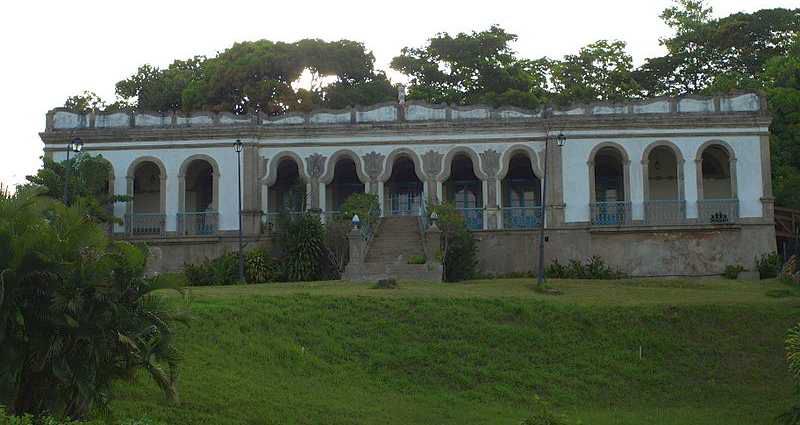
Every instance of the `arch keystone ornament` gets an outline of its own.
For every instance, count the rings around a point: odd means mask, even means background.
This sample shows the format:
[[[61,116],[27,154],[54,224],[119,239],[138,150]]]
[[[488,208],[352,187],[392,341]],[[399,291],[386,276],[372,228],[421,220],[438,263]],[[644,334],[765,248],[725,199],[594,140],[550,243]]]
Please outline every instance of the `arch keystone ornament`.
[[[435,204],[439,202],[438,195],[438,188],[436,180],[436,176],[440,174],[442,170],[442,159],[445,155],[434,150],[430,150],[422,155],[423,170],[428,177],[429,197],[429,201]]]
[[[383,166],[385,155],[374,151],[365,154],[362,158],[364,163],[365,171],[369,180],[369,193],[378,195],[378,180],[383,171]]]

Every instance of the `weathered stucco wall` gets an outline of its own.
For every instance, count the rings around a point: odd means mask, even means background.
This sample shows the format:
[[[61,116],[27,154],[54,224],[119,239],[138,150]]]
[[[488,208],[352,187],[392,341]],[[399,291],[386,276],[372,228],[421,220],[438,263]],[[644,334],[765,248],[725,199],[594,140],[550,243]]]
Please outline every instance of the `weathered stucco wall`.
[[[155,272],[160,273],[181,271],[185,264],[195,264],[208,259],[216,258],[228,252],[238,252],[238,238],[187,238],[185,239],[170,239],[130,241],[136,243],[145,243],[150,250],[150,257],[148,261],[148,272]],[[261,238],[257,240],[248,241],[245,246],[245,251],[260,247],[270,250],[274,247],[270,238]]]
[[[774,227],[768,223],[727,227],[700,226],[692,228],[675,229],[607,230],[568,229],[548,230],[544,263],[549,264],[556,259],[563,264],[572,259],[585,259],[595,255],[600,256],[607,263],[633,276],[666,276],[679,275],[696,276],[721,274],[727,265],[740,264],[749,268],[753,268],[755,256],[776,251]],[[475,233],[479,249],[479,268],[482,273],[499,275],[515,272],[535,271],[538,259],[539,232],[483,231]]]

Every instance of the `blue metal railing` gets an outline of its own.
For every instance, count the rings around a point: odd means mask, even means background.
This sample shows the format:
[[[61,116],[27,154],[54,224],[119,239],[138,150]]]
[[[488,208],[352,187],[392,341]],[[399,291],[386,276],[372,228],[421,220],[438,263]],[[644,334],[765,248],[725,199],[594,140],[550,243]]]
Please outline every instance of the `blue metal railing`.
[[[534,229],[542,226],[542,209],[541,205],[536,207],[508,207],[502,208],[502,212],[503,228],[508,229]]]
[[[483,226],[484,208],[457,208],[457,210],[464,218],[466,226],[469,230],[482,230]]]
[[[627,202],[598,202],[590,204],[590,217],[592,225],[626,225],[631,223],[631,203]]]
[[[412,193],[407,192],[403,193],[394,193],[390,194],[390,214],[396,216],[410,216],[419,215],[422,197],[420,193]]]

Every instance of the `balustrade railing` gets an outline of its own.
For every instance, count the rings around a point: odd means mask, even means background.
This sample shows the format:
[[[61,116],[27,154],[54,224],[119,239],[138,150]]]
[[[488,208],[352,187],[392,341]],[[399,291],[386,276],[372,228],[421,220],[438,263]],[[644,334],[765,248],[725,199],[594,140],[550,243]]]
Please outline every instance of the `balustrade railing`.
[[[484,214],[484,208],[457,208],[457,210],[464,218],[466,226],[469,230],[483,230]]]
[[[177,214],[177,231],[180,236],[207,236],[216,234],[218,229],[219,216],[219,212],[185,212]]]
[[[631,204],[627,202],[599,202],[589,204],[590,210],[591,225],[626,225],[631,223]]]
[[[166,215],[159,213],[134,213],[125,215],[125,222],[126,234],[133,236],[165,236],[165,227]]]
[[[536,207],[506,207],[502,208],[502,223],[504,229],[534,229],[542,226],[542,206]]]
[[[645,224],[650,225],[676,225],[687,223],[686,214],[686,205],[685,201],[675,200],[651,200],[644,202],[644,214]]]
[[[739,212],[739,203],[738,199],[707,199],[697,201],[698,211],[698,219],[700,223],[707,224],[729,224],[734,223],[738,220]]]
[[[421,201],[422,195],[418,193],[394,193],[390,195],[390,214],[394,216],[415,216],[420,214]]]

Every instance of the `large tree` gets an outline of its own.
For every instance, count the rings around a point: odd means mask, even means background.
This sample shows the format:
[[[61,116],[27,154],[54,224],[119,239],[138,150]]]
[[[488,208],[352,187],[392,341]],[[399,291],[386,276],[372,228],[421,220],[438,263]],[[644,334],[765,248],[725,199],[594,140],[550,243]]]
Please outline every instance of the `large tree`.
[[[485,102],[497,105],[503,103],[524,107],[537,107],[546,96],[547,60],[530,61],[518,59],[510,46],[518,37],[496,25],[484,31],[451,35],[447,33],[441,33],[430,39],[426,47],[416,48],[405,47],[391,62],[392,68],[410,76],[409,98],[438,103],[467,104]]]
[[[554,97],[558,103],[565,104],[580,102],[586,103],[596,101],[622,101],[639,95],[640,89],[638,84],[633,77],[633,58],[625,52],[626,43],[619,41],[599,40],[580,49],[578,55],[566,55],[562,61],[551,61],[551,71],[553,83]]]

